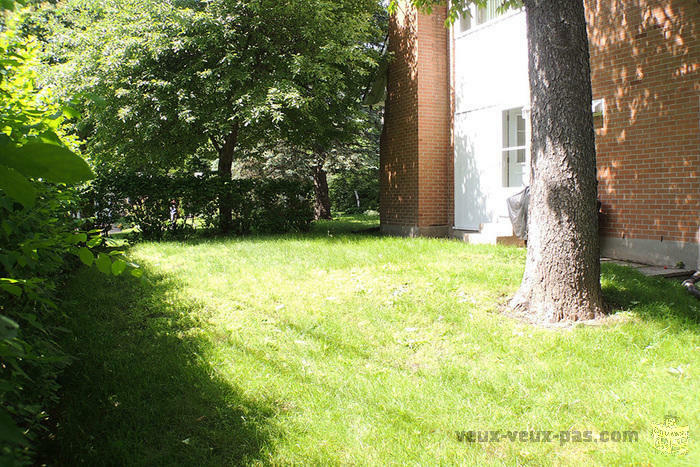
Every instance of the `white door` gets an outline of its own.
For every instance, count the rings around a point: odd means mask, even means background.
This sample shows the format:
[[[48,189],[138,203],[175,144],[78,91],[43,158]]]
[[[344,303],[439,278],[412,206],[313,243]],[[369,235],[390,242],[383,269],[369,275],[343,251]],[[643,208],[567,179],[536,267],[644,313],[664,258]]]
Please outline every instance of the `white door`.
[[[502,118],[501,127],[502,131],[501,148],[501,174],[499,195],[496,201],[497,209],[497,217],[494,222],[509,223],[507,204],[507,199],[521,191],[529,184],[529,118],[523,107],[514,107],[502,111]]]

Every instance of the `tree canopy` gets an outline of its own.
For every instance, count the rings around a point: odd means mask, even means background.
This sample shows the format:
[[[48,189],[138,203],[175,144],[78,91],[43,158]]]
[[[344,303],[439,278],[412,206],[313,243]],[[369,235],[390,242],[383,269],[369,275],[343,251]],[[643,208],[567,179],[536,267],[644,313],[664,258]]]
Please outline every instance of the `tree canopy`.
[[[274,0],[214,0],[207,2],[185,0],[116,1],[69,0],[29,18],[26,27],[37,31],[47,41],[46,70],[50,80],[61,83],[66,96],[100,96],[99,101],[84,99],[85,118],[79,128],[97,162],[115,169],[165,171],[180,167],[187,158],[218,159],[219,176],[230,177],[232,161],[264,146],[304,148],[296,154],[318,153],[353,139],[368,120],[361,108],[362,95],[370,84],[382,57],[381,44],[385,35],[386,14],[379,0],[296,0],[281,2]]]

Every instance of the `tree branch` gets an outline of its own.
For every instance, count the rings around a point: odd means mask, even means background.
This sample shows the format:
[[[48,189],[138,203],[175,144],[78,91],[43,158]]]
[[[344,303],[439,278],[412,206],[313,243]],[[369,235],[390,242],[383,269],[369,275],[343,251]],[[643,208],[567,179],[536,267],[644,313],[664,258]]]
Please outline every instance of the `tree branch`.
[[[209,139],[217,152],[217,153],[221,153],[221,149],[222,149],[221,145],[217,142],[213,136],[209,135]]]

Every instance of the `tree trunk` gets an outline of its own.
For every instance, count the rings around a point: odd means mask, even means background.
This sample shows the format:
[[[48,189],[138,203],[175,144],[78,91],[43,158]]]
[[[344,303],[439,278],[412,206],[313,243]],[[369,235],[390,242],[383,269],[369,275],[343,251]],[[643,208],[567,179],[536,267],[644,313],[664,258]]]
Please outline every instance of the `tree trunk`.
[[[231,231],[232,227],[232,218],[233,202],[231,192],[226,182],[230,181],[232,177],[232,165],[238,137],[238,127],[236,124],[231,132],[226,137],[223,144],[218,149],[219,154],[218,171],[218,175],[224,184],[223,190],[220,194],[219,201],[219,218],[220,228],[222,232],[227,233]]]
[[[314,214],[316,220],[321,219],[331,219],[331,205],[327,180],[327,174],[323,166],[323,161],[313,167],[313,181],[315,197],[315,210]]]
[[[532,153],[531,158],[532,179],[528,221],[528,246],[526,266],[521,288],[510,304],[515,310],[527,312],[535,321],[548,322],[591,319],[603,315],[604,309],[600,281],[600,253],[598,228],[595,142],[591,105],[592,98],[588,42],[583,0],[526,0],[529,55],[529,79],[531,90]]]

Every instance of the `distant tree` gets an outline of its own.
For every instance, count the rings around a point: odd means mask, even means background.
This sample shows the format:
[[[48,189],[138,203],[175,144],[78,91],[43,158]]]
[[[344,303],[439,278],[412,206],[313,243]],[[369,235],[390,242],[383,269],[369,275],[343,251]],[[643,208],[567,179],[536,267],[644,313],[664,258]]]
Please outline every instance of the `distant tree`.
[[[320,7],[318,21],[312,27],[314,38],[307,51],[298,58],[300,72],[294,76],[293,81],[303,97],[304,105],[287,108],[279,126],[280,138],[291,151],[286,154],[299,159],[293,166],[300,166],[312,177],[316,196],[316,217],[326,219],[332,217],[328,187],[328,171],[341,166],[360,162],[366,153],[367,135],[376,130],[376,111],[372,111],[363,105],[363,99],[376,77],[376,73],[383,58],[382,53],[388,25],[388,18],[382,2],[377,0],[337,0]],[[279,161],[286,158],[277,153]]]
[[[591,88],[589,49],[583,0],[505,0],[502,9],[524,5],[527,17],[531,101],[532,149],[531,164],[532,176],[528,226],[528,249],[526,267],[521,287],[511,304],[512,308],[525,311],[539,321],[585,320],[601,316],[605,311],[600,282],[600,251],[598,229],[596,164],[593,122],[591,110],[592,93]],[[467,14],[468,5],[485,6],[486,0],[455,0],[450,3],[448,21],[452,22],[461,14]],[[440,0],[410,0],[414,5],[425,10],[437,4],[447,4]]]
[[[361,175],[365,177],[379,168],[379,137],[381,132],[383,111],[382,107],[372,108],[365,106],[356,112],[356,121],[353,125],[353,130],[344,137],[345,141],[337,139],[315,151],[300,145],[293,145],[284,140],[278,141],[271,147],[262,147],[257,151],[250,152],[250,156],[238,161],[234,168],[243,177],[299,177],[310,178],[313,182],[315,193],[315,215],[317,219],[330,217],[331,200],[330,191],[331,178],[338,180],[347,177],[354,179]],[[379,182],[377,173],[373,182],[378,188]]]

